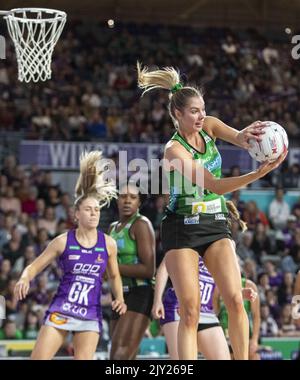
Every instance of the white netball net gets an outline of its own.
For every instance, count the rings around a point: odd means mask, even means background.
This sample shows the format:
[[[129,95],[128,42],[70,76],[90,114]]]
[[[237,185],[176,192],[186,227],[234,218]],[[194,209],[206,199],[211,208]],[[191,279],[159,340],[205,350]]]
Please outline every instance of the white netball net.
[[[51,63],[53,50],[60,36],[66,21],[66,13],[61,11],[42,8],[20,8],[12,9],[4,18],[6,19],[9,33],[13,41],[15,46],[18,68],[18,79],[22,82],[31,82],[45,81],[51,78]]]

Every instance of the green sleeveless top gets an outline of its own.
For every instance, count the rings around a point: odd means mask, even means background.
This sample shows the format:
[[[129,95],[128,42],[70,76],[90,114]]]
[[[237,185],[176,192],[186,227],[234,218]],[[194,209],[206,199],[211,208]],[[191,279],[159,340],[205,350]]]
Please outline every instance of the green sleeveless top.
[[[223,330],[226,337],[228,337],[228,313],[225,305],[223,300],[221,298],[220,301],[220,311],[218,317],[221,326]],[[243,301],[245,310],[248,316],[249,322],[250,333],[250,337],[252,336],[253,328],[253,323],[251,309],[251,303],[249,300],[245,300]],[[242,288],[246,288],[246,278],[242,277]]]
[[[121,264],[130,265],[139,263],[139,259],[138,254],[136,241],[131,237],[129,231],[134,222],[142,216],[137,212],[131,217],[127,223],[121,230],[117,232],[116,229],[118,222],[113,222],[112,228],[110,232],[110,236],[116,241],[118,251],[117,255],[118,263]],[[141,279],[126,277],[122,276],[122,281],[123,287],[143,286],[151,284],[151,279]]]
[[[224,197],[206,189],[202,189],[197,185],[192,183],[179,172],[174,170],[169,173],[166,173],[169,181],[170,194],[167,209],[168,210],[177,214],[185,215],[189,215],[201,213],[213,214],[218,213],[227,213],[226,201]],[[214,141],[203,129],[199,133],[205,144],[205,152],[203,153],[196,150],[177,132],[176,132],[171,139],[179,142],[186,150],[192,154],[193,160],[197,161],[213,175],[217,178],[221,178],[221,171],[222,159]]]

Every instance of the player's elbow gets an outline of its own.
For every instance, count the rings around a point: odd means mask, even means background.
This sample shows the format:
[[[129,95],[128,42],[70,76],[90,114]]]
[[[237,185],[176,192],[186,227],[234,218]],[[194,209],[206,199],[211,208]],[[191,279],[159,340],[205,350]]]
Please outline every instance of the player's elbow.
[[[154,264],[150,263],[152,264],[148,264],[144,266],[144,275],[143,277],[147,279],[152,279],[155,273],[155,269]]]
[[[145,278],[150,279],[152,279],[154,275],[154,268],[147,268],[146,272],[145,273]]]
[[[116,271],[117,272],[112,272],[108,274],[108,278],[110,282],[114,282],[115,281],[119,278],[121,278],[120,273]]]

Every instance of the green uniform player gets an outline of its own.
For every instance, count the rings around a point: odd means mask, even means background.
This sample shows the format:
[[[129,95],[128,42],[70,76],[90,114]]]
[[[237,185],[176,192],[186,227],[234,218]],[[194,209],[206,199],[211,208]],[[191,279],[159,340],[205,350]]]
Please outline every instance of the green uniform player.
[[[225,198],[206,189],[202,191],[197,185],[193,184],[186,178],[176,170],[170,171],[170,197],[168,209],[176,214],[185,215],[197,214],[202,213],[206,214],[227,213],[226,203]],[[205,152],[202,153],[196,150],[177,132],[173,136],[171,140],[177,141],[189,152],[193,155],[193,159],[198,162],[217,178],[221,178],[221,170],[222,160],[214,140],[202,129],[199,133],[205,143]]]
[[[200,188],[197,184],[193,183],[175,169],[168,173],[169,186],[170,190],[169,203],[166,209],[166,215],[162,221],[162,242],[163,250],[166,252],[172,249],[178,249],[182,247],[195,249],[202,256],[209,245],[215,241],[225,238],[231,238],[231,233],[228,224],[228,212],[225,197],[209,190]],[[171,140],[177,142],[192,155],[194,161],[200,164],[199,167],[208,170],[215,178],[220,178],[222,174],[221,171],[222,160],[218,150],[214,139],[203,129],[198,132],[204,144],[204,150],[202,153],[194,148],[177,131],[173,136]]]
[[[227,125],[216,117],[206,115],[203,94],[197,88],[181,83],[180,72],[173,67],[154,70],[142,66],[138,63],[137,67],[138,77],[138,84],[145,94],[153,90],[162,89],[169,92],[169,100],[168,107],[170,116],[177,131],[171,140],[166,144],[164,152],[164,169],[169,180],[170,201],[162,225],[162,247],[165,254],[166,267],[175,289],[180,306],[181,318],[178,333],[178,349],[179,359],[197,359],[197,333],[196,325],[199,300],[198,267],[197,253],[204,257],[205,264],[215,279],[218,287],[222,290],[232,323],[235,327],[234,333],[231,337],[236,359],[246,359],[248,355],[248,335],[246,331],[248,319],[243,307],[236,307],[242,303],[240,278],[228,223],[228,213],[223,195],[244,187],[262,177],[280,164],[286,156],[286,152],[274,163],[263,163],[256,170],[241,176],[221,178],[221,158],[215,144],[217,138],[248,150],[250,139],[260,140],[266,126],[263,122],[257,121],[239,131]],[[187,190],[182,188],[182,182],[189,185]]]
[[[120,317],[113,311],[110,322],[110,329],[112,341],[110,359],[115,360],[133,360],[136,356],[138,349],[140,343],[150,322],[154,291],[151,281],[154,275],[155,263],[155,235],[152,224],[149,219],[139,213],[139,209],[141,202],[139,191],[133,184],[127,184],[120,188],[118,201],[119,220],[111,224],[109,231],[111,237],[116,241],[117,247],[117,257],[119,269],[121,276],[125,302],[127,306],[127,310],[126,314]]]
[[[118,222],[113,223],[111,227],[110,236],[116,241],[118,250],[118,257],[117,255],[118,263],[121,264],[130,265],[139,263],[139,259],[137,249],[137,244],[135,240],[130,236],[130,229],[136,220],[142,217],[141,216],[138,211],[136,214],[134,214],[124,227],[119,231],[115,230]],[[129,277],[122,276],[123,291],[127,291],[131,288],[137,286],[143,286],[151,284],[151,280],[147,279],[141,279]]]

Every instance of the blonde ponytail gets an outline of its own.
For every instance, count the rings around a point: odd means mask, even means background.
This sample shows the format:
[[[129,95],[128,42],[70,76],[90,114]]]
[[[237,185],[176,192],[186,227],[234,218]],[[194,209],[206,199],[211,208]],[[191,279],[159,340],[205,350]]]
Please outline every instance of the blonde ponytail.
[[[112,198],[117,198],[117,190],[115,184],[111,181],[106,181],[104,177],[107,171],[107,164],[103,158],[101,151],[92,151],[90,152],[83,152],[80,157],[80,173],[75,188],[75,206],[79,207],[82,201],[88,197],[92,197],[96,198],[100,205],[102,207],[109,204]]]
[[[232,201],[226,201],[226,205],[229,212],[230,220],[231,218],[230,224],[234,221],[238,222],[239,225],[242,231],[243,232],[244,232],[248,229],[247,226],[247,225],[240,217],[239,211],[237,209],[235,205]]]
[[[175,109],[183,112],[191,97],[203,97],[202,91],[194,87],[184,86],[180,82],[180,73],[172,67],[166,67],[162,69],[151,71],[146,67],[142,68],[140,63],[137,61],[138,85],[143,91],[142,96],[146,93],[154,89],[165,89],[169,91],[169,101],[168,108],[171,119],[172,118],[175,128],[178,129],[179,125],[177,119]]]
[[[144,90],[142,95],[151,90],[159,88],[165,89],[171,91],[174,87],[180,83],[180,74],[172,67],[166,67],[162,69],[151,71],[146,67],[142,68],[140,63],[137,61],[138,83],[139,88]]]

